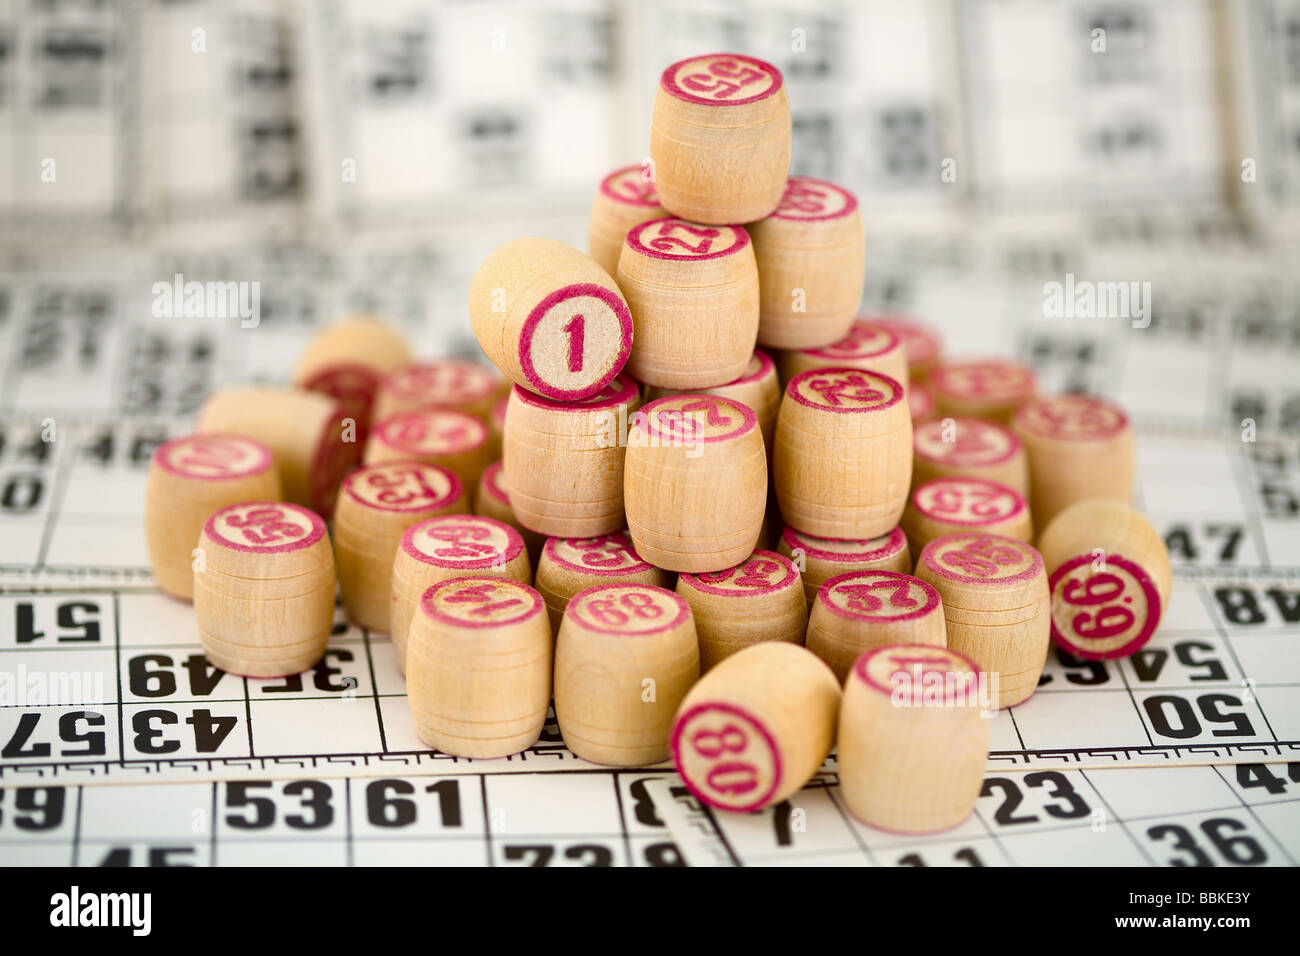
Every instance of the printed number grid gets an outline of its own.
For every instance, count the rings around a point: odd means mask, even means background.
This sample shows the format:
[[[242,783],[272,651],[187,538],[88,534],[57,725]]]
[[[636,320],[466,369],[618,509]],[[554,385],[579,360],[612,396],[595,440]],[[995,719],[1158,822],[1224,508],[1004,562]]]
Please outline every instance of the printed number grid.
[[[193,635],[192,608],[156,592],[123,590],[74,594],[0,596],[6,618],[0,642],[0,670],[8,695],[0,714],[0,782],[7,785],[49,775],[89,781],[170,779],[187,780],[250,776],[341,776],[360,771],[372,776],[406,766],[430,773],[455,773],[471,762],[430,751],[417,738],[390,641],[338,621],[322,661],[309,671],[281,679],[249,679],[225,673],[210,665]],[[523,755],[489,764],[498,772],[586,766],[564,748],[552,716],[539,743]]]
[[[431,752],[417,740],[390,641],[339,621],[323,660],[308,672],[282,679],[249,679],[227,674],[209,665],[193,635],[190,607],[149,590],[121,589],[73,593],[0,595],[0,675],[7,693],[0,709],[0,783],[14,785],[38,778],[94,781],[374,775],[400,765],[442,775],[481,764]],[[1300,753],[1300,659],[1292,651],[1300,592],[1294,585],[1179,583],[1162,631],[1136,655],[1118,662],[1084,662],[1054,648],[1035,697],[992,718],[990,767],[1005,770],[1290,760]],[[519,757],[489,763],[496,772],[589,767],[566,751],[552,718],[538,744]]]
[[[1124,865],[1142,866],[1295,866],[1300,854],[1300,765],[1241,764],[1223,766],[1096,770],[1045,770],[1013,775],[987,774],[973,815],[952,830],[921,836],[891,833],[864,824],[849,815],[834,777],[820,777],[789,799],[755,814],[729,814],[702,807],[677,778],[651,782],[650,791],[688,865],[739,866],[804,865],[956,866]]]
[[[306,779],[291,781],[226,781],[118,787],[39,786],[0,790],[0,863],[35,865],[125,866],[282,865],[289,859],[296,865],[635,866],[680,866],[682,859],[646,790],[652,771],[535,774],[470,774],[440,777],[387,776],[370,779]]]
[[[1300,765],[1242,764],[1214,767],[1172,767],[1097,771],[1049,770],[1020,775],[987,774],[973,815],[951,831],[921,836],[887,833],[850,817],[833,777],[819,777],[792,798],[756,814],[725,814],[702,808],[675,775],[641,771],[597,771],[539,774],[236,781],[122,787],[32,786],[0,790],[0,860],[31,865],[136,866],[277,865],[287,858],[308,865],[632,866],[725,865],[1031,866],[1036,865],[1255,866],[1295,865],[1300,856]]]

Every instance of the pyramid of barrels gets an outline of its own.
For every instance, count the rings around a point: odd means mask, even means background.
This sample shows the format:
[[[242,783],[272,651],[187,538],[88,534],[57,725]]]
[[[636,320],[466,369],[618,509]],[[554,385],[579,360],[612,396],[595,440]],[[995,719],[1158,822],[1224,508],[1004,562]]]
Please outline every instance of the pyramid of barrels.
[[[933,331],[905,317],[858,315],[864,272],[863,210],[846,188],[790,173],[791,119],[783,77],[773,65],[741,54],[707,54],[668,66],[655,93],[649,164],[615,170],[597,184],[586,252],[549,238],[515,238],[490,253],[467,292],[472,329],[495,370],[464,360],[415,360],[404,338],[377,318],[352,317],[322,331],[301,357],[291,387],[223,389],[204,404],[195,433],[159,447],[149,476],[146,526],[155,575],[162,590],[194,604],[200,639],[214,665],[250,677],[282,676],[317,664],[330,637],[337,591],[350,621],[390,636],[419,737],[431,748],[462,757],[505,758],[537,742],[552,701],[563,741],[579,758],[620,768],[672,761],[690,789],[710,806],[745,812],[788,798],[821,769],[833,746],[845,803],[863,822],[918,833],[957,825],[973,808],[987,761],[989,714],[1033,695],[1053,639],[1062,653],[1092,660],[1130,655],[1151,637],[1170,598],[1170,563],[1159,535],[1134,509],[1135,438],[1124,411],[1095,397],[1038,394],[1033,370],[999,357],[947,360]]]

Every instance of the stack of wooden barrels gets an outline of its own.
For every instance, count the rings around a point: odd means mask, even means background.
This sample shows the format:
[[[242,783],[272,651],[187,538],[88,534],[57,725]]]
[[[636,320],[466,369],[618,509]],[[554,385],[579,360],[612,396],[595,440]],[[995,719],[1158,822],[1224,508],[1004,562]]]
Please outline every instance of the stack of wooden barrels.
[[[624,767],[671,761],[699,799],[723,809],[748,812],[787,798],[820,771],[834,746],[846,806],[865,823],[916,833],[955,826],[972,810],[987,759],[990,713],[1030,701],[1053,639],[1063,652],[1089,659],[1130,655],[1151,637],[1170,601],[1170,563],[1159,535],[1131,505],[1135,489],[1134,433],[1124,412],[1099,397],[1039,394],[1032,369],[996,356],[946,360],[937,334],[904,316],[859,314],[865,264],[862,210],[846,188],[791,172],[791,114],[781,72],[749,55],[711,54],[669,65],[654,96],[650,162],[613,171],[596,188],[586,252],[551,238],[513,238],[485,258],[467,290],[472,330],[497,373],[471,361],[414,359],[401,335],[375,318],[351,318],[323,331],[301,358],[291,388],[228,389],[201,410],[196,434],[162,446],[153,460],[146,522],[157,582],[166,592],[194,601],[201,639],[214,664],[255,678],[299,670],[318,661],[333,627],[336,580],[347,619],[392,638],[395,667],[405,672],[414,727],[428,746],[473,759],[510,756],[537,742],[551,701],[564,743],[582,759]]]

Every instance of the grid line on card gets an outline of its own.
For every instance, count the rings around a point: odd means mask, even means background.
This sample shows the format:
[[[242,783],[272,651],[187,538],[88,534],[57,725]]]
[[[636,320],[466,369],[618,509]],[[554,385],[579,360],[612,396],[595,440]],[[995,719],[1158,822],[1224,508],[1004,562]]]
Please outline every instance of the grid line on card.
[[[1256,812],[1254,807],[1246,801],[1224,776],[1219,766],[1213,766],[1213,770],[1238,801],[1240,805],[1275,843],[1291,866],[1296,866],[1297,862],[1283,840],[1279,839]],[[1285,803],[1294,801],[1278,801],[1278,803]]]
[[[634,865],[630,834],[628,828],[626,814],[622,797],[621,784],[623,776],[623,772],[615,772],[610,775],[610,782],[613,788],[616,805],[622,833],[622,839],[626,859],[629,866]]]
[[[61,505],[71,478],[70,472],[72,465],[69,458],[75,461],[76,453],[79,444],[78,433],[74,428],[72,432],[71,453],[66,453],[57,440],[53,443],[55,460],[52,487],[45,520],[34,566],[33,573],[39,573],[44,566],[54,531],[62,512]]]
[[[724,829],[719,824],[713,809],[706,804],[697,801],[701,811],[707,819],[717,835],[733,866],[740,867],[744,865],[740,856],[728,837]]]
[[[218,859],[218,841],[217,837],[218,825],[218,789],[219,783],[214,780],[211,784],[211,797],[210,842],[210,865],[216,866]]]
[[[972,818],[977,820],[997,850],[1010,865],[1018,867],[1021,865],[1007,849],[995,829],[987,821],[977,804],[972,810]]]
[[[1117,667],[1113,668],[1118,673],[1125,690],[1133,706],[1136,715],[1150,746],[1155,747],[1156,746],[1146,722],[1143,718],[1142,710],[1137,701],[1132,688],[1129,683],[1123,667]]]
[[[362,628],[363,638],[367,661],[368,671],[371,683],[371,696],[373,700],[380,740],[380,751],[385,754],[389,752],[385,727],[380,702],[371,646],[370,628]]]
[[[245,709],[246,729],[250,759],[257,758],[254,741],[253,723],[251,707],[251,697],[248,678],[241,676],[240,680],[243,688],[243,700]]]
[[[345,813],[346,866],[352,867],[356,865],[355,860],[354,830],[352,816],[352,778],[345,778],[343,782]]]
[[[1015,718],[1014,706],[1007,709],[1008,715],[1011,721],[1014,732],[1015,731],[1020,748],[1023,753],[1026,749],[1024,741]]]
[[[831,803],[835,807],[852,838],[871,866],[881,865],[866,840],[863,839],[855,822],[842,804],[839,795],[840,787],[837,785],[832,787],[827,787],[826,792]]]
[[[1198,585],[1196,589],[1200,599],[1216,629],[1217,634],[1223,641],[1239,673],[1250,679],[1241,663],[1232,640],[1213,605],[1212,600],[1207,589]],[[1275,743],[1281,743],[1271,724],[1259,698],[1252,694],[1254,704],[1264,722],[1269,733]],[[1249,693],[1250,684],[1244,684]],[[1288,684],[1282,686],[1296,686]]]
[[[113,592],[114,650],[114,664],[116,687],[116,705],[118,732],[119,756],[118,765],[125,769],[125,715],[123,701],[123,692],[121,672],[121,624],[120,597],[117,592]]]
[[[484,847],[486,854],[487,867],[495,867],[495,856],[493,852],[491,818],[486,783],[486,775],[478,773],[484,825]]]
[[[1244,441],[1239,448],[1231,456],[1231,469],[1235,487],[1243,512],[1255,535],[1258,543],[1258,559],[1261,565],[1266,568],[1272,566],[1260,512],[1254,495],[1249,492],[1249,472],[1250,464]]]
[[[82,810],[84,787],[76,786],[75,793],[74,826],[72,838],[71,855],[71,866],[76,867],[79,862],[82,825]]]

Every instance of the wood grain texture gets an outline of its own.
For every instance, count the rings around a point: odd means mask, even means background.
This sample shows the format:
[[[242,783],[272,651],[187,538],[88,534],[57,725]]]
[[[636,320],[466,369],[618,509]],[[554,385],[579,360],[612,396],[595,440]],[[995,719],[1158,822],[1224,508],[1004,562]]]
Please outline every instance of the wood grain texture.
[[[199,638],[211,663],[225,671],[247,677],[272,677],[301,672],[317,663],[323,654],[333,626],[335,575],[333,556],[324,522],[316,513],[288,502],[253,501],[232,505],[215,512],[205,523],[197,542],[201,559],[194,569],[193,592],[195,617]]]
[[[1050,644],[1050,603],[1043,556],[1029,544],[1014,539],[977,532],[963,532],[932,540],[920,553],[915,574],[935,587],[942,596],[949,648],[971,659],[997,688],[996,706],[1003,709],[1024,702],[1036,690]]]
[[[818,348],[837,342],[849,333],[861,297],[865,265],[865,241],[857,198],[850,192],[829,182],[803,176],[790,176],[778,208],[770,216],[750,226],[760,279],[760,322],[757,341],[769,348],[787,350]]]
[[[196,431],[202,434],[213,433],[239,434],[260,442],[271,450],[280,476],[281,492],[286,500],[311,508],[327,518],[331,513],[342,477],[359,461],[362,449],[355,426],[349,429],[344,408],[326,395],[304,390],[267,387],[237,387],[218,390],[207,399],[197,415]]]
[[[646,402],[672,395],[695,393],[709,394],[732,399],[748,406],[755,412],[770,460],[776,422],[782,395],[782,390],[774,361],[765,351],[755,349],[743,374],[738,378],[723,385],[697,389],[672,388],[657,386],[646,386],[645,397]]]
[[[912,430],[902,384],[878,373],[852,369],[816,369],[789,381],[778,417],[773,458],[774,487],[785,523],[820,538],[870,539],[896,527],[906,502],[911,473]]]
[[[479,267],[470,283],[468,304],[475,335],[488,358],[513,383],[558,401],[575,401],[597,394],[622,370],[632,346],[633,326],[625,299],[611,276],[591,257],[563,243],[549,239],[530,237],[511,240],[494,251]]]
[[[654,100],[650,138],[650,150],[660,202],[671,214],[699,222],[712,224],[752,222],[766,217],[778,206],[786,184],[790,160],[791,124],[788,98],[780,72],[770,64],[737,54],[710,54],[673,64],[664,71]]]
[[[978,680],[978,669],[974,662],[953,651],[928,645],[893,645],[870,651],[858,659],[846,683],[839,721],[838,765],[841,794],[852,816],[870,825],[898,833],[930,833],[955,827],[971,814],[982,787],[989,748],[989,720],[982,718],[981,709],[965,690]],[[939,691],[926,695],[926,680],[938,681]]]
[[[882,570],[850,571],[822,583],[809,619],[806,646],[830,667],[841,684],[847,679],[855,661],[866,651],[893,644],[921,644],[946,648],[947,638],[943,605],[938,591],[927,582],[907,574]]]
[[[207,518],[222,507],[250,500],[278,501],[280,497],[280,478],[269,449],[260,443],[237,435],[210,434],[185,436],[166,442],[154,451],[147,480],[144,507],[145,538],[155,581],[164,592],[185,601],[192,600],[194,548]]]
[[[778,363],[783,381],[787,383],[798,374],[815,369],[834,368],[852,368],[875,372],[890,377],[905,387],[909,384],[908,362],[902,341],[894,332],[861,318],[851,320],[846,334],[833,342],[820,347],[780,352]]]
[[[527,585],[510,579],[474,576],[445,580],[428,588],[422,595],[411,628],[407,659],[407,686],[410,709],[419,738],[430,747],[459,757],[498,758],[524,751],[537,741],[544,726],[550,695],[552,660],[552,638],[540,595]]]
[[[789,559],[772,551],[759,550],[735,567],[716,572],[679,575],[675,591],[691,605],[699,640],[701,673],[706,673],[724,659],[751,645],[767,641],[781,641],[803,644],[807,622],[807,610],[799,573]]]
[[[1090,660],[1125,657],[1142,648],[1156,631],[1169,605],[1172,577],[1167,548],[1161,536],[1146,518],[1126,503],[1108,498],[1098,498],[1077,502],[1058,514],[1040,535],[1039,543],[1051,585],[1051,638],[1065,650]]]
[[[1031,505],[1038,525],[1045,528],[1055,516],[1074,503],[1092,498],[1111,498],[1126,504],[1131,503],[1136,489],[1136,439],[1127,415],[1118,407],[1102,400],[1078,394],[1038,398],[1021,406],[1012,418],[1012,427],[1023,443],[1029,461]]]
[[[964,477],[942,477],[918,485],[910,496],[901,522],[912,552],[919,553],[929,541],[950,534],[968,531],[980,531],[1028,542],[1033,540],[1033,523],[1027,503],[1021,494],[1008,486],[978,478]]]
[[[390,632],[399,669],[405,674],[410,631],[422,596],[433,585],[457,577],[502,578],[529,584],[531,580],[531,564],[521,536],[513,527],[491,518],[456,513],[434,516],[412,525],[405,530],[390,563],[388,596]]]
[[[754,351],[759,319],[759,278],[750,237],[743,227],[732,225],[709,226],[673,217],[647,221],[628,232],[619,260],[616,276],[634,320],[635,336],[626,370],[639,381],[656,386],[699,389],[726,384],[743,375]]]
[[[615,276],[624,241],[629,230],[645,221],[664,217],[668,214],[659,203],[657,194],[647,166],[633,164],[613,171],[601,180],[593,200],[588,229],[588,252],[610,276]]]
[[[631,538],[639,555],[659,568],[687,572],[719,571],[737,564],[754,551],[765,516],[767,489],[766,455],[754,412],[738,402],[708,394],[661,398],[642,407],[629,434],[625,466],[625,506]]]
[[[786,525],[777,541],[776,550],[793,561],[800,570],[807,605],[811,609],[821,586],[826,580],[851,571],[883,570],[897,572],[910,572],[913,566],[906,537],[901,528],[896,526],[887,533],[871,539],[828,539],[806,534]]]
[[[557,633],[569,602],[577,592],[602,584],[623,583],[669,588],[671,583],[669,572],[651,565],[638,555],[627,532],[623,531],[586,538],[547,538],[536,571],[536,587],[546,603],[553,630]]]
[[[409,527],[435,515],[467,513],[468,501],[460,480],[450,471],[424,462],[395,461],[366,466],[351,473],[340,486],[333,527],[335,561],[343,604],[350,621],[378,632],[390,632],[390,592],[393,564],[403,535]]]
[[[725,659],[698,682],[685,697],[672,725],[673,764],[688,787],[702,802],[721,809],[745,812],[759,810],[792,796],[818,771],[834,743],[841,691],[831,670],[807,649],[784,641],[758,643]]]
[[[510,505],[519,523],[538,534],[566,537],[588,537],[617,531],[625,526],[623,495],[625,451],[620,440],[639,404],[636,383],[621,374],[599,393],[581,401],[560,403],[515,386],[507,411],[503,447],[503,473],[510,492]]]
[[[463,412],[439,408],[426,408],[399,412],[376,422],[366,443],[363,460],[366,465],[395,461],[418,461],[439,466],[456,474],[465,489],[475,488],[482,473],[489,463],[491,451],[487,426],[479,419]]]
[[[569,601],[556,643],[554,698],[557,721],[566,746],[578,756],[596,763],[618,766],[639,766],[660,762],[668,756],[668,738],[674,714],[687,691],[699,678],[698,640],[690,608],[682,598],[662,588],[625,584],[605,584],[582,590]]]
[[[498,460],[490,464],[481,477],[473,501],[473,513],[504,522],[519,531],[524,541],[530,560],[534,567],[539,559],[547,537],[524,527],[515,515],[510,502],[508,486],[505,481],[502,461]]]

